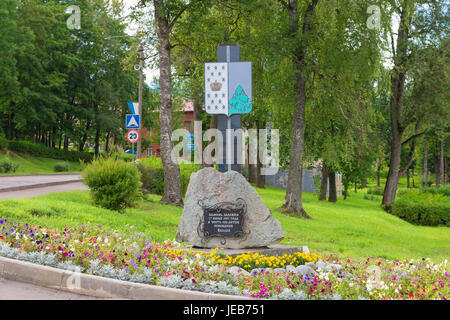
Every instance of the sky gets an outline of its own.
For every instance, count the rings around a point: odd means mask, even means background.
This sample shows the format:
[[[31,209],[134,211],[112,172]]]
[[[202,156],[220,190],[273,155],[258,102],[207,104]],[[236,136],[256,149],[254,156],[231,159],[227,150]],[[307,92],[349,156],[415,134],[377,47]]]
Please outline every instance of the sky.
[[[154,76],[159,77],[159,71],[160,70],[148,67],[144,69],[145,79],[145,81],[149,86],[153,80]],[[135,5],[136,5],[139,0],[124,0],[125,8],[125,10],[124,15],[128,15],[131,11],[131,7]],[[130,23],[127,28],[126,30],[127,34],[133,35],[136,33],[137,27],[135,23]],[[145,52],[144,55],[145,57]]]

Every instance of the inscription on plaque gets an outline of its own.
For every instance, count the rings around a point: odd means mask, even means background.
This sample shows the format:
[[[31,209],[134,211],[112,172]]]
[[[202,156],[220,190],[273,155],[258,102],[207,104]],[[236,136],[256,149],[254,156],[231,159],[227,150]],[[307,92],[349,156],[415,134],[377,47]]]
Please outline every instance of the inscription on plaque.
[[[243,233],[243,226],[244,208],[235,209],[215,208],[204,208],[204,236],[209,237],[213,236],[234,237],[242,237]]]

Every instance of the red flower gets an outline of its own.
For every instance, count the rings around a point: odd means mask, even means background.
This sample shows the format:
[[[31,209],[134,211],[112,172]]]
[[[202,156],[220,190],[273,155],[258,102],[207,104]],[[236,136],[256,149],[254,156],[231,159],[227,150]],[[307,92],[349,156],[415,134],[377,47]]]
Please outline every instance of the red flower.
[[[0,234],[0,240],[4,239],[3,238],[2,234],[1,236]]]
[[[414,298],[414,293],[413,293],[409,295],[409,298],[412,298],[410,299]]]

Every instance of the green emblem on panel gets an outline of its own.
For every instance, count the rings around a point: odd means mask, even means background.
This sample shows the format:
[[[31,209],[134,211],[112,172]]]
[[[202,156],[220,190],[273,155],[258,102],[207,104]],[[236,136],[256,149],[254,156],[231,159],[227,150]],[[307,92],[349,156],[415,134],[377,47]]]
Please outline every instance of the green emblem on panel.
[[[239,85],[233,95],[229,102],[229,107],[228,114],[230,115],[235,114],[239,114],[248,113],[251,111],[252,107],[252,103],[241,86]]]

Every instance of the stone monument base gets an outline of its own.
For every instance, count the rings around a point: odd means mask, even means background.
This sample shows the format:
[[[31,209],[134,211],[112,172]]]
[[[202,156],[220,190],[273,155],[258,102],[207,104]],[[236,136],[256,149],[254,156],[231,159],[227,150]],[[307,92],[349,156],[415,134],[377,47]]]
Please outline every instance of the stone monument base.
[[[238,255],[250,252],[253,253],[259,253],[260,255],[273,256],[281,256],[285,254],[292,254],[296,252],[300,252],[309,253],[309,250],[307,246],[296,246],[277,244],[273,244],[275,245],[271,245],[264,247],[253,248],[233,249],[229,249],[225,248],[217,251],[225,255],[228,255],[232,257],[238,256]],[[199,251],[205,253],[210,253],[215,249],[207,248],[200,248],[194,246],[191,250]],[[185,247],[180,247],[180,249],[188,249]]]

